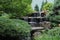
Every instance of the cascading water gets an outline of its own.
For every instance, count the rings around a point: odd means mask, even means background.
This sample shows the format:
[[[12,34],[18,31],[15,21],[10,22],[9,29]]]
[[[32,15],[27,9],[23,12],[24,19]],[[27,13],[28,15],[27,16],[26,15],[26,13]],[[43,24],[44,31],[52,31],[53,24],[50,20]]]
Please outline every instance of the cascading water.
[[[44,14],[42,13],[36,12],[38,13],[32,13],[30,16],[24,17],[24,20],[28,22],[32,27],[40,27],[41,26],[41,22],[45,21],[44,20]]]
[[[31,16],[30,20],[31,19],[29,23],[30,23],[32,27],[40,27],[40,22],[44,21],[41,19],[43,18],[39,18],[42,16],[41,13],[35,13]]]

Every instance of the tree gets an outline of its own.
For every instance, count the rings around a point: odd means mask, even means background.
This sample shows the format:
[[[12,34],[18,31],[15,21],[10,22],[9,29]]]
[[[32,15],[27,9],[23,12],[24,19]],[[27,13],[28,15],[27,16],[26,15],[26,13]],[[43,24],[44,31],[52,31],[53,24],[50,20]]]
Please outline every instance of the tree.
[[[40,8],[41,12],[43,10],[43,6],[47,4],[47,0],[44,2],[44,0],[43,1],[41,6],[41,10]]]
[[[51,11],[52,3],[47,3],[43,6],[42,10],[46,10]]]
[[[4,11],[6,13],[13,16],[10,17],[13,18],[19,18],[26,15],[26,14],[30,14],[28,13],[32,12],[31,5],[31,1],[33,0],[0,0],[0,11]]]
[[[44,3],[44,0],[43,1],[41,7],[41,11],[45,11],[43,10],[48,11],[46,10],[50,11],[51,11],[51,10],[53,3],[50,3],[46,0]]]
[[[49,21],[51,21],[53,23],[57,24],[57,27],[59,23],[60,25],[60,1],[59,0],[55,0],[54,3],[52,10],[52,12],[48,15]]]
[[[37,4],[35,7],[35,11],[39,11],[39,8]]]

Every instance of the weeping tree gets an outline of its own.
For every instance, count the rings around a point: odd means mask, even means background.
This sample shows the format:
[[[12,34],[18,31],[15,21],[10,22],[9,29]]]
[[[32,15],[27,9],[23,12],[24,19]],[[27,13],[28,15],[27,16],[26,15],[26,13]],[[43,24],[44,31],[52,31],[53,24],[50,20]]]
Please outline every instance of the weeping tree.
[[[19,18],[26,15],[27,14],[32,12],[31,5],[32,0],[0,0],[0,11],[2,11],[12,16],[10,17],[13,18]]]

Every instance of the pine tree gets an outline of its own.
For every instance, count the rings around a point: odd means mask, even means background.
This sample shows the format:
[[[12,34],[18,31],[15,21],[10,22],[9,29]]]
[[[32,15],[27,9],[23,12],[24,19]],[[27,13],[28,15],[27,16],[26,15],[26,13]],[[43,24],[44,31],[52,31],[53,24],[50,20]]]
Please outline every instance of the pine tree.
[[[39,11],[39,8],[37,4],[35,7],[35,11]]]

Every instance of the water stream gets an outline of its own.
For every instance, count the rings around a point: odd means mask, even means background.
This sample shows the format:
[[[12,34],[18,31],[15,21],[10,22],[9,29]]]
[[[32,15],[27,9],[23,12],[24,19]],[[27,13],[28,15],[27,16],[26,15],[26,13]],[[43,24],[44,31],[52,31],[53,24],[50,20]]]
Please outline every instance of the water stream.
[[[26,21],[33,27],[40,27],[40,26],[41,23],[39,23],[44,21],[44,18],[40,18],[40,17],[44,17],[44,14],[38,13],[33,13],[32,15],[25,18],[23,19]],[[29,19],[29,17],[30,17],[30,18]]]

